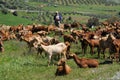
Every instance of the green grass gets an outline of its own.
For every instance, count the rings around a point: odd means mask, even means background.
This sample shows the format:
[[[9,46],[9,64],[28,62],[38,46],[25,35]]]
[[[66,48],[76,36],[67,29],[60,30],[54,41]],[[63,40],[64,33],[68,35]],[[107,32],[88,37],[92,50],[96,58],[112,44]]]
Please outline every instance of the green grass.
[[[74,61],[72,59],[67,61],[67,63],[72,69],[71,73],[70,74],[65,76],[61,76],[55,77],[55,74],[54,76],[57,67],[52,65],[49,66],[51,67],[47,67],[47,57],[43,58],[39,57],[41,56],[36,56],[36,50],[35,52],[33,48],[31,54],[29,54],[27,53],[28,49],[26,43],[24,42],[20,42],[15,40],[11,40],[9,41],[5,41],[4,43],[5,51],[4,53],[0,53],[0,80],[108,80],[113,76],[114,76],[116,72],[120,71],[120,67],[119,69],[120,64],[119,63],[109,64],[109,65],[107,64],[101,65],[97,68],[88,68],[84,69],[82,68],[78,68]],[[72,43],[72,47],[71,51],[74,52],[81,52],[80,46],[80,42],[78,45],[73,45]],[[85,56],[84,57],[93,58],[97,56],[97,54],[96,54],[93,56],[92,56],[89,54],[88,54]],[[105,60],[102,59],[97,59],[101,62]],[[80,53],[79,55],[77,56],[82,57],[83,57]]]
[[[103,14],[112,14],[115,13],[115,11],[114,12],[111,12],[112,13],[108,12],[109,10],[116,10],[116,11],[119,11],[119,6],[105,6],[105,5],[79,5],[79,6],[65,6],[65,5],[58,5],[58,7],[50,6],[48,7],[47,5],[46,7],[43,7],[44,10],[48,10],[49,11],[73,12],[73,11],[78,11],[78,12],[90,12],[90,13],[94,13],[95,14],[97,13],[98,14],[98,13],[103,13]],[[107,11],[108,10],[108,11]]]
[[[52,5],[53,6],[46,6],[42,7],[42,10],[47,11],[53,12],[58,11],[62,13],[63,11],[63,13],[66,12],[66,13],[71,12],[72,14],[62,14],[63,18],[67,19],[70,15],[71,16],[74,22],[74,20],[75,20],[82,23],[86,23],[87,21],[91,16],[85,15],[83,15],[73,14],[73,12],[82,12],[84,14],[91,14],[91,15],[93,14],[99,16],[112,16],[110,17],[118,15],[119,11],[119,6],[112,6],[98,5],[81,5],[71,6],[59,5],[56,7]],[[45,15],[40,15],[43,16],[47,19],[44,21],[42,17],[40,17],[39,18],[42,18],[41,19],[41,21],[36,20],[38,19],[38,15],[38,13],[27,14],[25,13],[20,13],[21,17],[22,15],[26,16],[33,17],[37,18],[37,19],[34,20],[35,24],[36,22],[39,23],[43,23],[41,24],[49,23],[50,25],[51,20],[53,23],[53,20],[52,20],[48,17]],[[31,5],[32,4],[36,4],[36,6],[41,5],[41,3],[32,2],[28,3]],[[99,18],[99,21],[103,21],[103,19]],[[51,14],[47,14],[51,17],[53,17]],[[64,22],[66,22],[65,19]]]
[[[63,1],[59,0],[52,0],[56,2],[50,3],[51,1],[49,0],[48,2],[46,1],[33,1],[33,0],[31,1],[24,3],[28,5],[24,5],[24,7],[29,6],[34,7],[36,11],[37,10],[41,8],[42,11],[43,9],[43,13],[46,13],[49,11],[53,12],[58,11],[62,13],[63,12],[67,12],[65,13],[72,12],[84,12],[82,13],[87,14],[86,11],[87,13],[92,15],[93,14],[99,16],[106,16],[108,15],[112,17],[113,16],[114,16],[118,15],[119,11],[119,5],[113,5],[115,6],[109,5],[110,6],[105,6],[105,4],[92,4],[93,5],[89,4],[85,5],[86,4],[77,4],[79,3],[73,4],[73,2],[67,6],[66,6],[60,3]],[[46,24],[50,24],[51,22],[52,21],[53,23],[53,20],[51,20],[51,18],[53,19],[52,17],[54,17],[50,14],[47,14],[47,15],[51,16],[49,17],[47,17],[46,14],[41,15],[38,13],[29,13],[29,14],[25,12],[18,12],[19,17],[14,16],[11,14],[4,15],[0,13],[0,24],[12,25],[25,24],[25,25],[28,24],[35,23]],[[92,16],[84,15],[73,14],[71,15],[67,14],[67,15],[62,14],[64,18],[69,17],[67,16],[72,16],[73,19],[79,21],[83,23],[88,21],[87,20]],[[29,20],[21,18],[21,16],[24,16],[29,18]],[[89,2],[86,0],[84,1],[81,2]],[[70,2],[70,0],[65,0],[68,2]],[[104,20],[100,18],[100,21]],[[45,17],[45,19],[44,21],[43,16]],[[32,19],[34,21],[29,21]],[[96,0],[97,3],[99,2]],[[21,4],[20,2],[19,6]],[[95,2],[94,0],[93,3]],[[64,0],[63,2],[65,2]],[[56,5],[58,6],[55,6]]]
[[[4,14],[0,13],[0,24],[13,25],[17,25],[22,24],[27,25],[28,24],[32,24],[33,22],[29,20],[22,18],[18,16],[13,16],[12,14],[8,13],[9,14]]]
[[[55,74],[54,76],[57,67],[52,65],[49,67],[47,67],[47,57],[43,58],[42,58],[35,53],[37,53],[33,48],[31,53],[28,53],[28,51],[27,44],[24,42],[20,42],[16,40],[11,40],[9,41],[5,41],[4,44],[5,52],[1,53],[0,54],[0,80],[108,80],[113,76],[114,76],[116,72],[120,71],[120,67],[119,69],[120,64],[118,63],[100,65],[98,68],[88,68],[84,69],[82,68],[78,68],[74,61],[72,59],[67,61],[67,63],[72,69],[71,73],[70,74],[65,76],[61,76],[55,77]],[[116,14],[119,10],[119,6],[113,6],[95,5],[85,5],[67,6],[63,6],[59,5],[58,7],[51,6],[42,8],[46,11],[55,11],[66,12],[79,11],[90,12],[96,14],[103,14],[116,15]],[[37,14],[30,13],[32,14],[30,14],[19,12],[19,15],[18,17],[14,16],[12,14],[2,15],[4,14],[0,13],[0,24],[13,25],[23,24],[25,25],[33,23],[34,21],[33,22],[26,19],[21,18],[20,16],[24,15],[25,16],[35,16],[36,18]],[[76,44],[72,44],[71,51],[73,52],[77,52],[79,57],[96,58],[97,56],[97,54],[93,55],[93,56],[89,54],[89,49],[87,52],[88,53],[86,56],[82,56],[81,53],[80,43]],[[76,20],[85,24],[90,17],[86,16],[75,15],[71,14],[71,15],[66,14],[68,15],[63,15],[63,17],[68,18],[68,16],[71,16],[73,20]],[[30,5],[39,6],[39,4],[37,3],[30,3]],[[99,62],[103,62],[105,60],[101,58],[102,59],[98,59]],[[104,11],[107,10],[117,10],[114,12]],[[54,36],[53,32],[52,34],[51,32],[51,36]],[[60,38],[61,41],[64,41],[62,40],[64,39]]]

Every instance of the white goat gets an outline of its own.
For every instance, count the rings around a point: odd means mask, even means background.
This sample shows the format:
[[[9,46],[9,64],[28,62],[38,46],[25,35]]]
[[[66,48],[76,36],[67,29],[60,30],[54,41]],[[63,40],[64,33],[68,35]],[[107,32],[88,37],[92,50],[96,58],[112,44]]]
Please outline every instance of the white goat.
[[[58,55],[63,54],[65,59],[66,59],[66,55],[67,45],[66,47],[65,43],[61,43],[63,42],[59,43],[58,44],[45,46],[46,45],[41,44],[41,46],[45,52],[47,52],[49,54],[49,58],[48,65],[48,67],[51,61],[51,58],[52,56],[57,54]]]

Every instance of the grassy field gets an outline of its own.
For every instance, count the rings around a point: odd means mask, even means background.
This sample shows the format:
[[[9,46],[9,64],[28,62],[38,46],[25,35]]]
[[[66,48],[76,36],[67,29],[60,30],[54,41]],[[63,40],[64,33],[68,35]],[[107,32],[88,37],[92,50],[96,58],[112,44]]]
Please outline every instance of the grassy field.
[[[28,48],[26,43],[25,42],[21,42],[17,40],[11,40],[9,41],[5,41],[4,44],[5,51],[2,53],[0,53],[0,80],[111,80],[111,79],[116,73],[120,71],[120,63],[106,64],[102,64],[97,68],[88,68],[84,69],[82,68],[78,68],[78,67],[72,59],[67,61],[67,63],[72,69],[71,73],[70,74],[65,76],[61,76],[55,77],[56,66],[50,65],[50,67],[47,67],[47,63],[48,59],[47,57],[43,58],[41,56],[37,56],[35,49],[34,50],[33,48],[31,53],[28,53]],[[34,23],[38,22],[39,24],[41,20],[41,23],[48,23],[50,19],[51,21],[53,16],[50,13],[50,18],[46,17],[46,12],[49,11],[56,12],[54,11],[67,12],[72,12],[77,11],[84,12],[88,12],[92,14],[108,15],[115,16],[119,11],[119,6],[114,6],[96,5],[75,5],[75,4],[71,6],[59,5],[56,7],[57,6],[48,6],[42,7],[42,10],[44,10],[44,15],[40,15],[40,17],[37,16],[40,14],[36,13],[31,13],[29,14],[25,12],[18,12],[19,16],[13,16],[12,14],[2,15],[4,14],[0,13],[0,24],[13,25],[23,24],[25,25]],[[72,17],[73,21],[75,20],[81,23],[86,23],[87,21],[91,16],[84,16],[76,14],[63,14],[63,16],[66,20],[70,15]],[[71,52],[77,52],[79,57],[96,58],[98,54],[90,55],[88,50],[87,53],[89,53],[84,56],[82,56],[81,52],[80,43],[76,44],[72,44]],[[42,4],[46,4],[45,5],[48,3],[44,3],[30,2],[29,5],[34,5],[34,7],[39,6]],[[20,17],[25,16],[35,18],[33,21],[23,18]],[[101,58],[97,60],[101,63],[105,61],[103,60],[105,59]],[[39,22],[35,19],[37,18],[38,20],[39,18],[41,19]],[[45,20],[44,22],[43,18],[44,16]],[[62,38],[59,39],[62,41]],[[54,36],[53,34],[50,35]],[[108,55],[107,51],[106,54]],[[69,1],[71,0],[66,0]],[[104,19],[100,20],[101,21]],[[58,61],[53,61],[56,62]]]
[[[97,68],[88,68],[84,69],[82,68],[78,68],[74,61],[72,59],[67,61],[67,63],[72,69],[71,73],[70,74],[65,76],[61,76],[55,77],[55,74],[54,76],[57,67],[52,65],[49,66],[51,67],[47,67],[47,57],[43,58],[40,58],[42,57],[36,55],[36,52],[33,48],[31,53],[28,53],[28,49],[26,43],[24,42],[20,42],[16,40],[11,40],[9,41],[5,41],[4,43],[5,51],[4,53],[0,53],[0,80],[110,80],[111,77],[115,75],[116,72],[120,71],[120,67],[119,69],[120,64],[118,63],[109,64],[99,65],[99,67]],[[80,44],[75,45],[73,44],[72,43],[72,47],[71,51],[73,52],[77,52],[79,57],[80,57],[84,57],[80,54],[81,53]],[[94,58],[98,55],[96,54],[93,56],[92,56],[89,54],[88,53],[85,57],[90,58]],[[99,60],[99,62],[103,62],[104,61],[102,58],[97,60]],[[58,61],[53,61],[56,62]]]
[[[18,16],[13,16],[13,15],[9,13],[5,15],[5,14],[0,13],[0,24],[13,25],[17,25],[22,24],[27,25],[28,24],[32,24],[33,22],[27,19],[22,18]]]

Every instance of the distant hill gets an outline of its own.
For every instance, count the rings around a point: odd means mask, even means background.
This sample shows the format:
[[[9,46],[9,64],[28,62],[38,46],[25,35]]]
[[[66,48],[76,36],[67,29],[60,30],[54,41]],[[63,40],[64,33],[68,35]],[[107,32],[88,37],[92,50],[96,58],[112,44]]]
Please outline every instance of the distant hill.
[[[14,25],[23,23],[24,24],[28,24],[33,22],[35,23],[46,24],[50,24],[54,22],[53,19],[53,13],[56,11],[62,12],[61,13],[63,17],[63,22],[71,22],[67,20],[69,19],[67,18],[71,17],[73,22],[74,21],[87,22],[87,20],[91,17],[96,17],[100,19],[105,19],[114,16],[118,15],[119,11],[120,0],[0,0],[0,12],[4,11],[5,12],[9,12],[5,15],[4,15],[0,13],[0,24],[4,24],[3,23],[10,25],[8,24]],[[11,11],[15,11],[15,9],[18,14],[17,16],[13,16],[10,12]]]
[[[120,0],[107,0],[105,1],[117,3],[120,4]]]
[[[86,5],[91,4],[95,4],[99,5],[103,4],[108,5],[114,5],[118,4],[119,5],[120,4],[120,0],[26,0],[30,2],[32,1],[35,2],[41,2],[53,4],[57,4],[68,5],[74,5],[85,4]]]
[[[120,0],[0,0],[0,8],[4,8],[15,9],[31,9],[32,10],[39,9],[38,6],[39,5],[30,5],[35,3],[33,2],[38,2],[34,4],[41,3],[41,5],[47,4],[48,5],[54,5],[52,4],[57,5],[74,5],[74,6],[83,4],[86,5],[94,5],[92,4],[99,5],[103,4],[106,5],[120,5]]]

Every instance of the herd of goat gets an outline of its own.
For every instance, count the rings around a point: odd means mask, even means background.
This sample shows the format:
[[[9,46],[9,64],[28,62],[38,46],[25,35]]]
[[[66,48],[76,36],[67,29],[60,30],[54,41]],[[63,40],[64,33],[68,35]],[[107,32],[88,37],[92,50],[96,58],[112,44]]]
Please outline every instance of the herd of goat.
[[[73,43],[76,44],[79,42],[81,43],[81,54],[86,55],[86,52],[88,48],[89,45],[90,49],[90,54],[93,55],[94,55],[95,51],[95,48],[97,48],[98,58],[102,57],[101,56],[101,52],[103,54],[103,58],[106,58],[105,52],[106,48],[108,50],[110,54],[108,58],[113,61],[114,60],[118,62],[120,61],[120,38],[120,22],[118,21],[111,23],[110,23],[106,21],[104,22],[93,30],[92,30],[85,25],[86,24],[81,24],[77,22],[75,22],[71,24],[61,24],[60,27],[57,27],[53,25],[47,25],[49,26],[41,25],[36,25],[36,24],[24,26],[25,25],[11,26],[1,25],[0,30],[0,51],[3,52],[5,51],[3,41],[14,39],[21,41],[25,41],[27,43],[29,50],[28,52],[30,52],[33,46],[37,51],[37,55],[41,55],[42,57],[43,51],[48,54],[48,66],[50,65],[53,54],[54,55],[60,59],[57,64],[58,66],[55,75],[65,75],[70,73],[71,72],[71,68],[66,64],[67,59],[71,59],[72,58],[79,67],[82,68],[92,67],[93,68],[98,67],[99,63],[97,59],[91,59],[83,58],[79,58],[78,55],[72,52],[71,51],[71,46]],[[50,37],[49,34],[52,34],[50,33],[54,33],[54,37]],[[60,38],[63,38],[64,41],[62,42],[61,43]]]

